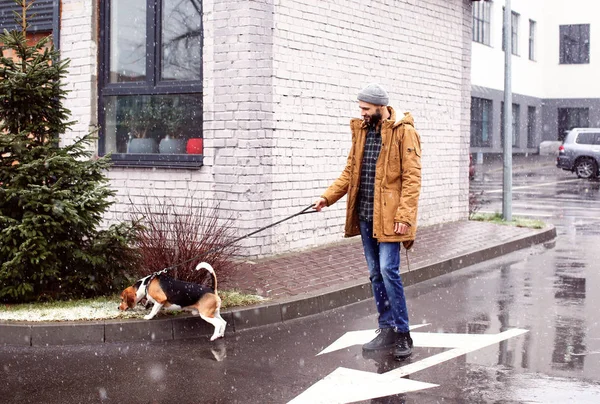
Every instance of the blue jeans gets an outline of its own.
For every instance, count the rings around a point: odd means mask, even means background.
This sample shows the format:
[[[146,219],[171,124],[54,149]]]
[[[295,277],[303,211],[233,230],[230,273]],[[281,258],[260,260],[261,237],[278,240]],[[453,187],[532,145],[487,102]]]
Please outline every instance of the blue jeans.
[[[393,328],[398,332],[409,332],[409,322],[405,296],[399,270],[400,264],[400,242],[379,242],[372,236],[373,222],[360,221],[361,236],[376,305],[379,316],[379,328]]]

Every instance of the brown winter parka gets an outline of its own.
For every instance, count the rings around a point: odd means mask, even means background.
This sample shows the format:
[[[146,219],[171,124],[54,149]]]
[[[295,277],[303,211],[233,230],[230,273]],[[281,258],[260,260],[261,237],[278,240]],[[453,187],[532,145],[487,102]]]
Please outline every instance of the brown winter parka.
[[[410,113],[406,112],[401,120],[397,122],[395,111],[389,105],[390,118],[382,122],[381,131],[382,146],[376,165],[373,221],[373,236],[380,242],[403,242],[405,248],[411,248],[416,236],[418,203],[421,185],[421,147],[420,138],[414,127],[414,120]],[[363,119],[352,119],[350,123],[352,134],[352,144],[344,171],[325,192],[322,196],[330,206],[348,193],[345,232],[345,237],[360,235],[358,211],[358,193],[360,181],[363,155],[367,128]],[[402,235],[394,233],[394,225],[397,221],[409,225],[409,231]]]

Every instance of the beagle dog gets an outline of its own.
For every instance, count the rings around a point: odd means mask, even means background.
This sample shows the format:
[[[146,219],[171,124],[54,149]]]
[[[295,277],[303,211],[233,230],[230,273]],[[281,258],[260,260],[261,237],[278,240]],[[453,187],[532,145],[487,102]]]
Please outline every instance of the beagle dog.
[[[143,318],[149,320],[156,316],[159,310],[163,307],[168,310],[184,310],[193,312],[215,327],[211,341],[224,336],[225,329],[227,324],[220,314],[221,300],[217,293],[217,280],[215,272],[210,264],[203,262],[196,266],[196,270],[205,269],[209,271],[213,279],[214,289],[194,283],[177,280],[164,274],[146,276],[124,290],[121,294],[121,302],[118,309],[123,311],[134,308],[144,297],[153,304],[152,311]]]

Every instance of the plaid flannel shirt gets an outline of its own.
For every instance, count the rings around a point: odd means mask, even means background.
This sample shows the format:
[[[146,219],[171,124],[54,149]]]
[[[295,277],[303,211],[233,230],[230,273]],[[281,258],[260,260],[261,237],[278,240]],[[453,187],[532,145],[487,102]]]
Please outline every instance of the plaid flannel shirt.
[[[381,150],[382,139],[381,141],[381,128],[379,125],[376,127],[369,127],[367,131],[361,171],[360,184],[358,198],[359,220],[372,222],[373,220],[376,164]]]

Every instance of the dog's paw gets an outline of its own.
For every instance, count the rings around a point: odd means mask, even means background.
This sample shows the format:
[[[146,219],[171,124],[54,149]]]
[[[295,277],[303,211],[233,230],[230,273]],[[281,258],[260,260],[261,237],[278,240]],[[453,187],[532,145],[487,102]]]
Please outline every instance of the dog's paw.
[[[146,320],[150,320],[154,317],[151,315],[145,315],[143,318]]]

